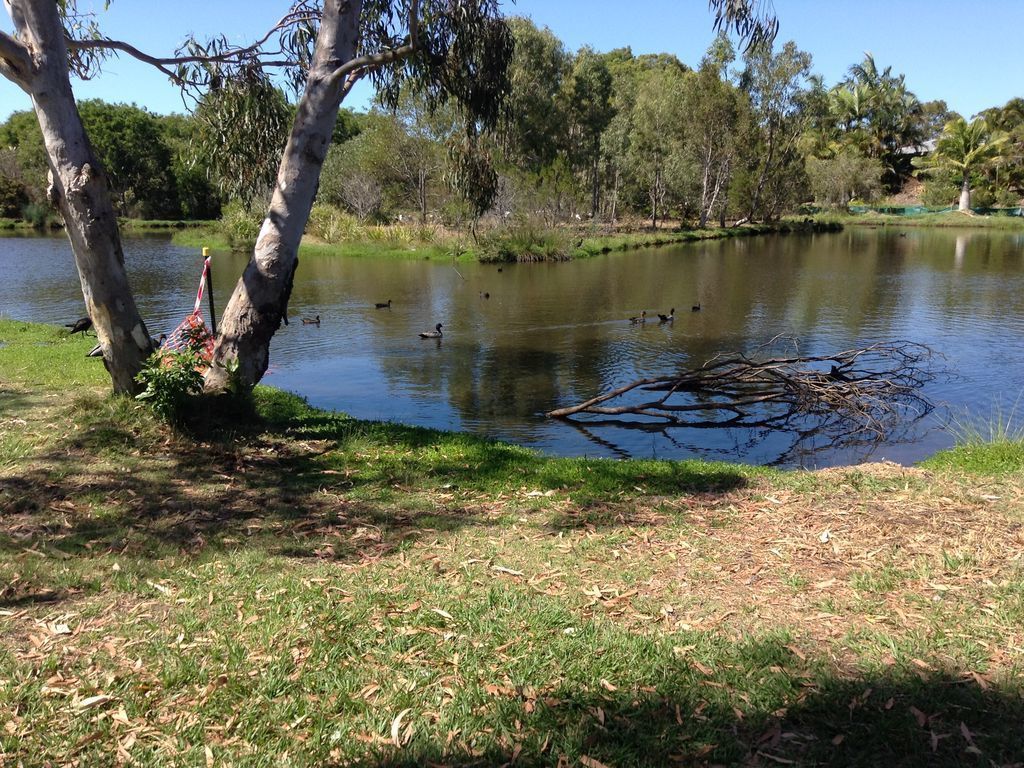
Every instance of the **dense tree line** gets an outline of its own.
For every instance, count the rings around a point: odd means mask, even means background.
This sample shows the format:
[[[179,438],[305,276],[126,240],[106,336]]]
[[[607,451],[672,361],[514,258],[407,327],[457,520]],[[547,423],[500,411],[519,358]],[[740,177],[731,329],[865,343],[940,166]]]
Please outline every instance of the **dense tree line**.
[[[180,115],[158,116],[134,105],[108,104],[95,99],[79,103],[81,115],[94,149],[109,174],[116,210],[120,216],[155,219],[184,218],[214,218],[220,214],[220,198],[210,175],[196,160],[191,150],[196,137],[197,119]],[[0,191],[0,216],[19,217],[26,205],[40,206],[46,202],[46,157],[38,122],[33,111],[15,112],[0,128]]]
[[[534,217],[551,226],[563,221],[684,220],[703,226],[710,221],[771,220],[807,202],[842,207],[854,199],[872,201],[897,192],[915,175],[924,183],[916,193],[929,205],[951,205],[969,187],[972,205],[1018,205],[1024,188],[1024,99],[988,110],[970,124],[939,101],[920,103],[901,76],[867,56],[831,89],[813,74],[811,57],[791,42],[774,47],[754,46],[739,55],[725,35],[717,37],[694,70],[670,54],[634,55],[628,47],[600,54],[587,47],[573,53],[549,30],[520,17],[508,20],[515,42],[507,107],[487,149],[496,173],[494,194],[479,211],[453,190],[461,127],[454,112],[434,108],[423,95],[401,90],[365,115],[342,111],[325,163],[317,201],[346,210],[363,221],[381,221],[404,215],[461,226],[488,208],[497,218]],[[134,105],[81,102],[81,115],[95,150],[107,170],[117,214],[130,218],[218,218],[223,206],[234,200],[244,214],[265,205],[294,111],[284,92],[264,80],[247,87],[228,85],[207,91],[190,115],[158,116]],[[46,154],[34,113],[16,112],[0,126],[0,216],[37,219],[46,213]]]

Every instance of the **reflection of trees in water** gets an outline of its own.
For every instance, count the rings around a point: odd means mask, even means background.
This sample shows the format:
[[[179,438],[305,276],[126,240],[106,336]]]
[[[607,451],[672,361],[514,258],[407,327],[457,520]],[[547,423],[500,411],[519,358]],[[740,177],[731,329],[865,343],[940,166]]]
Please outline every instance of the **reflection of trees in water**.
[[[748,460],[755,453],[761,456],[756,462],[771,466],[790,466],[811,467],[829,463],[822,460],[841,452],[845,463],[857,463],[867,460],[884,443],[914,443],[924,438],[920,422],[927,413],[921,413],[893,432],[884,440],[878,437],[838,440],[812,430],[796,433],[767,429],[723,429],[719,438],[720,446],[708,443],[706,431],[625,419],[603,421],[599,424],[591,424],[585,421],[569,421],[565,422],[590,442],[619,458],[637,458],[636,451],[616,442],[612,434],[617,428],[632,433],[641,432],[656,436],[673,448],[672,455],[693,455],[708,460]]]

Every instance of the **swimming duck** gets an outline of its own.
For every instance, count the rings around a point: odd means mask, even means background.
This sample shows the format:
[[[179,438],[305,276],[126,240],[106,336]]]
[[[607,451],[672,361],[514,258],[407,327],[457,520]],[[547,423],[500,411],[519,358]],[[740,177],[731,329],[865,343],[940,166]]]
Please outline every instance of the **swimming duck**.
[[[419,337],[424,339],[435,338],[441,338],[443,334],[441,330],[443,326],[439,323],[435,325],[435,330],[422,332],[419,333]]]
[[[76,333],[84,333],[93,327],[93,323],[90,317],[86,316],[79,319],[73,323],[65,324],[65,327],[71,329],[68,335],[72,335]]]
[[[659,322],[663,324],[665,323],[674,321],[674,313],[675,311],[674,306],[667,315],[659,313],[658,312]]]
[[[393,300],[389,299],[386,303],[376,303],[374,308],[381,309],[386,309],[384,308],[390,309]]]
[[[480,294],[481,298],[485,299],[489,299],[491,297],[490,296],[489,292],[485,291]]]
[[[640,324],[645,323],[646,319],[646,310],[643,310],[639,316],[630,317],[628,321],[632,324]]]
[[[315,325],[319,326],[321,321],[319,313],[313,318],[302,318],[302,323],[305,325]]]
[[[699,302],[691,307],[691,311],[696,312],[702,311],[701,310],[701,305]]]

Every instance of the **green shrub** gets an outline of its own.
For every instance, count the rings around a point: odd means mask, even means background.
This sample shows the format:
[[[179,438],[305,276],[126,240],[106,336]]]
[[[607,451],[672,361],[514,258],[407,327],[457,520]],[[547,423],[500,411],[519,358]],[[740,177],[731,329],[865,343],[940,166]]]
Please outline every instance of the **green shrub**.
[[[316,204],[312,209],[307,224],[306,231],[326,243],[334,244],[341,242],[360,240],[362,233],[362,227],[356,218],[335,206],[326,204]]]
[[[159,417],[169,423],[176,424],[181,422],[203,387],[202,360],[193,350],[187,350],[182,352],[160,351],[150,357],[137,377],[137,381],[145,386],[145,390],[136,397],[141,401],[146,402]]]
[[[210,337],[205,327],[201,325],[188,329],[185,333],[186,349],[179,351],[167,349],[156,351],[148,360],[135,379],[146,388],[136,398],[141,401],[147,402],[156,414],[165,421],[172,424],[181,423],[203,390],[203,374],[206,364],[200,355]],[[233,377],[235,370],[228,370]]]
[[[249,207],[237,201],[232,201],[223,208],[222,216],[218,223],[217,227],[228,243],[232,250],[251,250],[256,243],[262,223],[261,214],[256,212],[255,206]]]
[[[960,187],[954,183],[944,180],[927,180],[924,185],[921,197],[922,203],[926,206],[940,208],[958,204],[960,193]]]
[[[19,180],[0,174],[0,218],[14,218],[19,216],[24,207],[30,202],[27,190],[24,184]]]
[[[496,230],[481,238],[480,262],[504,262],[554,260],[569,258],[572,253],[570,233],[559,230],[552,230],[532,220],[527,220],[512,224],[506,228]]]
[[[53,223],[53,212],[46,204],[30,203],[23,207],[22,212],[22,218],[34,228],[39,229],[45,229]]]

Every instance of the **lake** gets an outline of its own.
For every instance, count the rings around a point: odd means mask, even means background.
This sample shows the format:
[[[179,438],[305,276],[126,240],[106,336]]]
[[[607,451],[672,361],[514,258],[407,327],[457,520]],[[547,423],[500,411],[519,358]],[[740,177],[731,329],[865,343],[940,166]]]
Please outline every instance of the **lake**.
[[[301,394],[314,405],[344,411],[355,416],[473,432],[561,455],[679,458],[691,457],[789,465],[821,466],[885,459],[910,464],[954,442],[944,422],[971,414],[986,421],[998,407],[1009,413],[1024,390],[1024,233],[911,229],[903,231],[851,228],[841,233],[740,238],[616,254],[573,262],[497,266],[437,261],[307,257],[300,262],[290,306],[291,323],[275,336],[265,383]],[[756,440],[738,430],[642,430],[623,427],[576,427],[544,418],[543,412],[588,398],[634,379],[698,365],[718,352],[751,351],[779,333],[798,337],[802,353],[822,353],[896,338],[920,342],[942,353],[949,373],[928,384],[926,395],[940,407],[898,438],[871,448],[820,446],[815,450],[792,450],[788,437],[771,433]],[[14,319],[53,323],[71,322],[85,312],[67,240],[48,237],[0,237],[0,313]],[[171,330],[191,308],[201,265],[200,256],[161,237],[125,239],[126,263],[138,303],[153,336]],[[220,253],[214,257],[215,296],[222,307],[244,264],[244,257]],[[664,313],[677,309],[675,323],[633,325],[626,319],[643,311]],[[420,340],[417,333],[444,323],[443,340]],[[322,316],[321,326],[302,325],[300,317]],[[392,309],[374,309],[374,303],[390,300]]]

